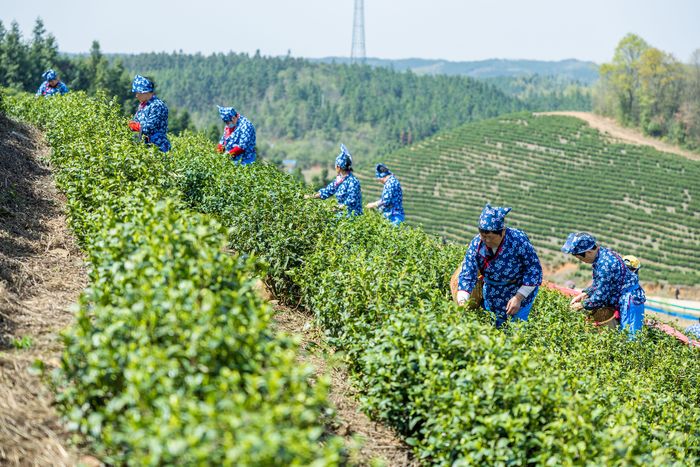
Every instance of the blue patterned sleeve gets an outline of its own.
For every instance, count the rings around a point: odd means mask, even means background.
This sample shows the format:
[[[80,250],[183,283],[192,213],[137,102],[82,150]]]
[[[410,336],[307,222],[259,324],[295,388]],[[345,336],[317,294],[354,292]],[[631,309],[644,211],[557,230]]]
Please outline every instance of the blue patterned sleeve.
[[[226,151],[229,151],[236,146],[238,146],[246,152],[252,151],[255,147],[256,141],[256,135],[254,127],[249,120],[242,118],[241,119],[238,126],[234,131],[231,138],[230,136],[226,141]]]
[[[587,298],[583,300],[583,307],[589,310],[611,305],[615,303],[615,294],[619,288],[618,279],[621,273],[619,265],[612,255],[605,255],[600,258],[600,264],[595,267],[593,271],[593,282],[591,286],[585,290],[587,294]]]
[[[160,101],[156,101],[148,107],[147,111],[145,114],[144,119],[141,123],[141,132],[146,135],[151,135],[154,133],[167,127],[167,123],[168,117],[168,108]]]
[[[462,290],[471,293],[475,286],[478,278],[478,269],[476,257],[479,240],[477,235],[470,243],[466,252],[465,256],[459,276],[459,283],[458,290]]]
[[[256,142],[256,135],[254,127],[251,122],[246,119],[244,128],[242,128],[242,135],[239,144],[240,147],[246,151],[254,150]]]
[[[524,272],[522,285],[529,286],[539,286],[542,282],[542,268],[541,263],[533,246],[527,238],[526,236],[522,246],[522,257],[524,268]]]
[[[320,198],[322,199],[326,199],[334,195],[336,192],[338,188],[337,179],[332,181],[326,186],[326,187],[319,190]]]
[[[69,92],[69,89],[63,82],[59,82],[58,90],[61,95],[65,94]]]
[[[36,93],[36,96],[42,96],[46,87],[46,82],[42,82],[42,83],[39,87]]]
[[[348,179],[343,183],[347,185],[345,186],[347,195],[344,197],[343,204],[350,207],[355,207],[359,205],[361,207],[362,200],[361,199],[361,191],[360,187],[359,180],[353,176],[354,177],[348,177]]]
[[[383,189],[381,198],[378,207],[384,207],[389,208],[393,207],[393,201],[396,197],[397,193],[397,183],[396,178],[390,177]]]

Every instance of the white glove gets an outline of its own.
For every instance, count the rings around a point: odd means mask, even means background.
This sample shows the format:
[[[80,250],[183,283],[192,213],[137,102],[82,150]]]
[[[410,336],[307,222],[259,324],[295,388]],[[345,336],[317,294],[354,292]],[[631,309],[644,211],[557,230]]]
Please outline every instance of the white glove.
[[[464,305],[468,301],[470,297],[470,293],[463,290],[459,290],[457,293],[457,301],[458,305]]]

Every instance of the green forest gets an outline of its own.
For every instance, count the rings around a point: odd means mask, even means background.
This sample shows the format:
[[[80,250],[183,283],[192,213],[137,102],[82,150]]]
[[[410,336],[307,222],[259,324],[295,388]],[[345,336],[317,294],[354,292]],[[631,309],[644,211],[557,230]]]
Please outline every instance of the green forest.
[[[155,79],[158,93],[170,107],[170,131],[176,135],[187,129],[205,131],[211,140],[218,139],[221,127],[215,105],[232,105],[256,125],[260,156],[279,162],[285,159],[296,159],[303,166],[332,160],[339,142],[344,142],[360,160],[372,161],[388,153],[465,123],[517,111],[588,110],[617,118],[622,124],[639,128],[647,134],[692,148],[700,148],[700,49],[685,64],[633,34],[625,35],[616,48],[611,62],[600,65],[600,78],[594,85],[565,74],[505,76],[476,79],[462,75],[422,75],[404,69],[309,60],[291,57],[270,57],[231,52],[207,55],[176,52],[105,56],[96,40],[86,54],[70,55],[60,53],[56,37],[48,33],[41,19],[37,19],[30,38],[24,38],[16,21],[7,29],[0,21],[0,86],[27,91],[37,90],[44,70],[52,67],[72,90],[85,90],[90,96],[101,91],[115,97],[128,116],[136,105],[130,90],[130,80],[136,72]]]
[[[593,88],[583,82],[562,76],[540,75],[525,75],[513,77],[508,76],[488,78],[482,80],[493,85],[508,95],[513,96],[524,102],[528,110],[535,111],[575,110],[580,111],[591,111],[593,104]]]
[[[125,115],[132,114],[137,104],[131,91],[131,75],[124,67],[120,60],[109,61],[101,51],[99,43],[93,40],[90,52],[83,55],[72,56],[60,53],[58,44],[53,34],[48,33],[42,20],[37,18],[30,38],[23,38],[18,22],[12,22],[8,30],[0,20],[0,87],[34,93],[43,81],[41,75],[49,68],[56,70],[60,79],[73,91],[82,90],[91,95],[103,92],[112,97],[121,105]],[[186,129],[195,129],[186,110],[181,111],[170,105],[169,131],[177,135]]]
[[[688,63],[683,63],[672,55],[650,45],[642,38],[634,34],[628,34],[618,43],[611,62],[602,64],[600,70],[601,78],[596,89],[594,110],[598,113],[613,117],[625,125],[639,128],[647,135],[664,138],[692,149],[700,149],[700,49],[696,49]]]
[[[332,63],[320,63],[292,57],[269,57],[228,52],[209,55],[178,53],[148,53],[133,55],[107,56],[101,52],[99,43],[94,42],[88,53],[70,56],[60,53],[56,39],[38,18],[30,38],[23,38],[18,24],[14,21],[7,30],[0,22],[0,86],[34,92],[41,82],[41,73],[50,67],[56,69],[61,79],[73,90],[85,90],[90,96],[101,91],[115,97],[128,116],[137,104],[130,91],[130,79],[137,73],[154,78],[157,92],[170,107],[170,133],[178,134],[187,129],[201,129],[213,140],[218,139],[222,128],[215,105],[232,105],[254,123],[258,134],[258,152],[262,157],[279,162],[285,159],[296,159],[303,168],[316,162],[329,163],[337,151],[338,143],[345,142],[358,160],[371,161],[394,150],[464,123],[521,110],[586,110],[591,108],[590,88],[570,78],[537,76],[492,78],[479,80],[463,76],[432,75],[421,76],[409,71],[396,71],[388,68]]]
[[[313,63],[297,58],[252,56],[230,52],[226,54],[198,55],[155,53],[119,57],[128,70],[154,76],[163,99],[179,107],[187,108],[200,128],[211,128],[212,136],[218,135],[221,125],[215,105],[232,105],[255,124],[263,154],[273,159],[291,158],[301,160],[330,161],[336,155],[338,142],[344,142],[355,155],[376,155],[414,142],[460,124],[525,108],[522,102],[505,94],[492,86],[470,78],[439,76],[420,76],[410,73],[366,66]],[[265,143],[276,144],[266,149]]]

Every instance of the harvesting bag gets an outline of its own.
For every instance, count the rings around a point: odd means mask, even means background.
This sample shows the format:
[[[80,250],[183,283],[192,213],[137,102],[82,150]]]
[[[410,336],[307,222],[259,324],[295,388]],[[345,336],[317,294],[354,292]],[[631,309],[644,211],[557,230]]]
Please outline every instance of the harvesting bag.
[[[483,309],[484,307],[483,287],[484,283],[483,275],[480,273],[467,303],[467,308],[472,309]]]
[[[484,283],[482,270],[479,270],[478,278],[474,288],[471,293],[470,297],[466,304],[467,309],[484,309],[483,287]],[[450,283],[451,294],[454,301],[457,302],[457,296],[459,280],[459,275],[464,264],[463,260],[451,276]]]

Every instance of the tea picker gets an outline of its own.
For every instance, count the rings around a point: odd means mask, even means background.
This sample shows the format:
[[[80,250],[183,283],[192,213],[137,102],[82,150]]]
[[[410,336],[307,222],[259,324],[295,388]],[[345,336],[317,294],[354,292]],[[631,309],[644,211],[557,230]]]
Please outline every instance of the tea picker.
[[[479,221],[479,234],[472,239],[466,252],[459,278],[457,300],[459,304],[466,305],[482,283],[483,304],[477,304],[495,315],[495,327],[500,327],[509,319],[526,321],[542,281],[542,268],[538,257],[528,237],[523,231],[505,226],[505,217],[512,208],[492,207],[487,203],[483,209]]]
[[[382,194],[380,199],[365,206],[369,209],[379,209],[382,213],[392,224],[397,225],[401,224],[405,219],[405,215],[403,205],[403,195],[401,186],[398,180],[392,172],[383,164],[377,164],[375,170],[375,178],[383,184]]]
[[[53,69],[49,69],[41,75],[44,80],[36,92],[36,96],[50,97],[54,95],[62,95],[68,93],[69,89],[63,82],[59,80],[57,74]]]
[[[325,187],[312,195],[306,195],[305,198],[315,198],[326,199],[335,195],[340,206],[347,209],[347,216],[358,215],[362,214],[362,199],[360,181],[353,175],[352,157],[345,145],[341,144],[340,147],[341,152],[335,159],[336,178]]]
[[[232,107],[227,107],[217,106],[220,117],[225,124],[223,135],[220,140],[216,150],[221,153],[226,153],[234,163],[244,165],[252,164],[256,159],[256,132],[252,123],[244,116],[240,114]]]
[[[132,83],[132,91],[140,103],[132,121],[129,122],[129,128],[134,132],[139,135],[141,140],[147,144],[152,144],[156,146],[163,152],[169,152],[171,145],[167,137],[168,125],[168,109],[165,103],[155,95],[155,83],[150,79],[140,75],[136,75]]]
[[[646,298],[643,290],[639,284],[637,273],[629,268],[619,254],[610,249],[598,245],[595,238],[591,234],[584,232],[576,232],[569,235],[561,251],[572,255],[581,262],[592,265],[592,272],[593,280],[591,286],[585,289],[571,300],[571,307],[575,310],[583,309],[591,311],[607,307],[619,311],[620,319],[620,330],[627,329],[631,338],[643,327],[644,305]]]

